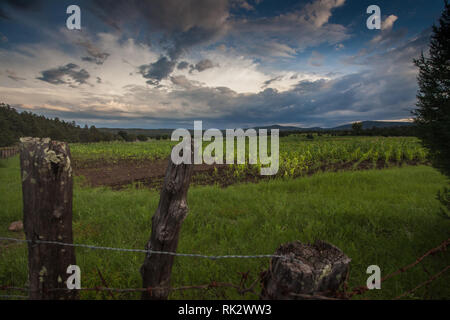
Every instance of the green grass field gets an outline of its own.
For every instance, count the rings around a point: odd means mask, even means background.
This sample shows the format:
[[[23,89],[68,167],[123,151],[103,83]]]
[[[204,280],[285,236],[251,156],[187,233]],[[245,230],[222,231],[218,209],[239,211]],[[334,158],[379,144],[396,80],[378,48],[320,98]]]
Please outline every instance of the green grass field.
[[[280,244],[295,240],[310,242],[320,238],[339,247],[352,259],[349,283],[350,287],[365,285],[368,276],[365,272],[369,265],[379,265],[383,276],[413,262],[418,257],[450,236],[450,220],[439,217],[439,202],[435,199],[437,191],[446,183],[446,178],[429,166],[405,166],[391,169],[324,173],[296,179],[279,178],[254,184],[238,184],[225,188],[215,186],[191,187],[188,195],[189,214],[182,226],[178,252],[212,255],[243,254],[272,254]],[[77,177],[74,192],[74,212],[73,223],[75,243],[93,244],[103,246],[143,249],[151,231],[151,218],[158,204],[159,194],[155,191],[131,187],[117,192],[107,188],[90,188],[81,186],[81,179]],[[109,287],[125,288],[142,286],[139,270],[144,258],[143,254],[92,250],[76,248],[77,263],[82,269],[82,287],[103,286],[95,268],[100,269]],[[216,261],[202,260],[186,257],[176,257],[172,276],[172,286],[205,284],[214,281],[239,283],[240,273],[250,271],[250,280],[255,279],[268,265],[268,259],[223,260]],[[18,156],[0,162],[0,236],[24,238],[24,234],[7,231],[10,222],[22,219],[21,187]],[[369,292],[361,297],[375,299],[390,299],[414,287],[442,269],[450,263],[449,251],[429,257],[412,269],[383,283],[382,289]],[[25,286],[27,277],[27,252],[25,243],[4,243],[0,244],[0,285]],[[256,299],[256,295],[248,294],[241,298],[234,289],[211,289],[207,290],[193,290],[170,295],[171,299]],[[450,299],[449,275],[446,274],[407,298],[414,299]],[[109,295],[95,292],[82,292],[82,298],[109,299]],[[138,299],[139,294],[123,294],[115,298]]]

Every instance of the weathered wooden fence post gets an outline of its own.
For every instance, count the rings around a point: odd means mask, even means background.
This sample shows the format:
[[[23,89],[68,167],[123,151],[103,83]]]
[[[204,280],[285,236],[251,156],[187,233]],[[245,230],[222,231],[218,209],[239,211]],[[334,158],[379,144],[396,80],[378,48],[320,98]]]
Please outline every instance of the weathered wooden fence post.
[[[72,226],[72,203],[73,181],[69,146],[63,142],[52,141],[48,138],[22,138],[20,148],[20,158],[22,182],[24,224],[24,228],[27,240],[32,241],[28,243],[28,259],[30,294],[30,299],[75,299],[79,296],[75,290],[67,290],[66,281],[69,276],[66,272],[69,265],[76,265],[74,247],[40,243],[35,241],[54,241],[68,243],[73,243]]]
[[[275,255],[281,255],[289,257],[293,259],[271,258],[269,270],[265,271],[262,277],[262,290],[260,298],[264,300],[299,300],[311,298],[315,296],[332,297],[333,295],[345,281],[349,268],[350,259],[339,249],[332,245],[322,241],[317,241],[312,245],[300,243],[298,240],[294,242],[281,245],[277,250]]]
[[[175,165],[170,158],[160,196],[159,205],[152,219],[152,230],[150,238],[146,246],[147,250],[172,252],[176,252],[181,226],[188,212],[187,199],[187,194],[193,169],[193,164],[183,164]],[[174,259],[174,255],[155,254],[147,253],[140,271],[143,279],[143,288],[160,287],[166,288],[170,286],[170,282],[172,267]],[[169,290],[149,290],[142,293],[142,299],[161,300],[166,300],[169,294]],[[191,144],[191,161],[193,154],[193,148]]]

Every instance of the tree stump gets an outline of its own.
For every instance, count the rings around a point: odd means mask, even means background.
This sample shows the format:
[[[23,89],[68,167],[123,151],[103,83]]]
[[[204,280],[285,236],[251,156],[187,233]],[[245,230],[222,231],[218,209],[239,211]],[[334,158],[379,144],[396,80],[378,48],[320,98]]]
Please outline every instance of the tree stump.
[[[289,259],[277,258],[271,258],[269,269],[262,274],[262,290],[260,298],[263,300],[299,300],[317,297],[333,297],[333,295],[345,281],[349,268],[350,259],[339,249],[332,245],[322,241],[316,241],[313,245],[300,243],[298,240],[294,242],[281,245],[277,250],[275,255],[287,256]]]
[[[159,205],[152,219],[152,230],[150,239],[146,246],[146,250],[176,252],[181,226],[188,212],[187,199],[187,194],[193,169],[193,164],[183,164],[175,165],[170,158],[160,196]],[[171,273],[174,259],[174,255],[156,254],[148,253],[140,270],[143,280],[143,288],[168,288],[170,284]],[[152,290],[150,289],[142,293],[142,299],[159,300],[166,300],[170,292],[166,289],[162,290],[158,289]],[[193,157],[193,149],[191,144],[191,161]]]
[[[37,243],[35,241],[52,241],[68,243],[73,243],[72,226],[72,198],[73,182],[69,148],[67,143],[52,141],[48,138],[21,138],[20,157],[23,200],[23,215],[24,229],[28,242],[28,263],[29,271],[30,299],[77,299],[77,292],[73,290],[67,290],[66,281],[69,276],[66,272],[69,265],[76,265],[74,247],[51,244]]]

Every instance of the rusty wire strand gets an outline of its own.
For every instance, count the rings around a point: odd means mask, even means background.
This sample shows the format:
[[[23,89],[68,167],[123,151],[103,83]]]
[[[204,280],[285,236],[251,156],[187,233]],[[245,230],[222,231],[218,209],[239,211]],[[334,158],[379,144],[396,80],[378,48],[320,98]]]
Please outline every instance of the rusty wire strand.
[[[212,282],[208,284],[176,287],[160,287],[138,288],[116,288],[102,287],[82,288],[77,290],[82,291],[95,291],[100,292],[102,291],[122,293],[140,292],[166,290],[170,292],[179,291],[180,292],[193,289],[198,290],[205,290],[222,287],[233,288],[237,290],[239,294],[243,295],[247,293],[251,293],[256,294],[254,290],[255,286],[261,279],[257,278],[250,286],[246,287],[244,285],[250,273],[241,273],[241,279],[239,285],[223,282]],[[351,292],[337,292],[335,297],[330,296],[326,296],[322,293],[305,294],[293,293],[289,295],[303,299],[324,300],[332,300],[349,299],[356,295],[361,295],[369,290],[366,285],[354,288]],[[382,278],[381,283],[412,268],[421,262],[428,256],[436,253],[440,251],[444,251],[450,243],[450,238],[449,238],[436,247],[427,251],[427,252],[418,258],[412,263],[393,272]],[[414,288],[394,298],[399,299],[409,294],[430,283],[446,272],[450,269],[450,264],[442,270]],[[30,289],[23,287],[6,286],[2,285],[0,290],[6,290],[26,292],[30,292]],[[93,247],[96,249],[116,249],[122,251],[143,251],[147,252],[149,250],[111,248],[103,247]],[[0,237],[0,240],[20,240],[20,242],[30,242],[32,241],[10,238],[4,238]],[[69,289],[61,288],[51,288],[46,291],[66,291]],[[186,254],[175,254],[176,255],[202,257],[206,257],[211,258],[211,256],[194,255]],[[227,257],[241,257],[250,258],[256,256],[217,256],[222,258]],[[287,256],[270,255],[270,257],[287,259]],[[15,297],[12,295],[0,295],[0,297]],[[49,242],[52,244],[60,244],[64,245],[64,243]],[[344,282],[344,288],[348,285]],[[15,296],[24,298],[26,296]],[[255,257],[262,257],[260,255]]]

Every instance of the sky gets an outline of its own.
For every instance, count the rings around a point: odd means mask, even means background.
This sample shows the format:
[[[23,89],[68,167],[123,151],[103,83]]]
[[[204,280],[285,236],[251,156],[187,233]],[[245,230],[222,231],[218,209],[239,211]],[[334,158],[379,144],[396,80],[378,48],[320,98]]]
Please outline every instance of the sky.
[[[284,0],[88,0],[82,1],[0,0],[0,101],[18,109],[98,127],[133,128],[192,128],[194,120],[202,120],[204,128],[242,128],[277,124],[305,127],[331,127],[356,121],[371,120],[408,121],[415,106],[417,89],[417,70],[412,61],[424,51],[426,55],[433,24],[437,23],[444,7],[444,0],[310,0],[304,1]],[[81,11],[81,30],[69,30],[65,24],[69,16],[66,12],[69,5],[78,5]],[[374,3],[381,8],[381,30],[368,29],[366,23],[370,15],[365,10]]]

